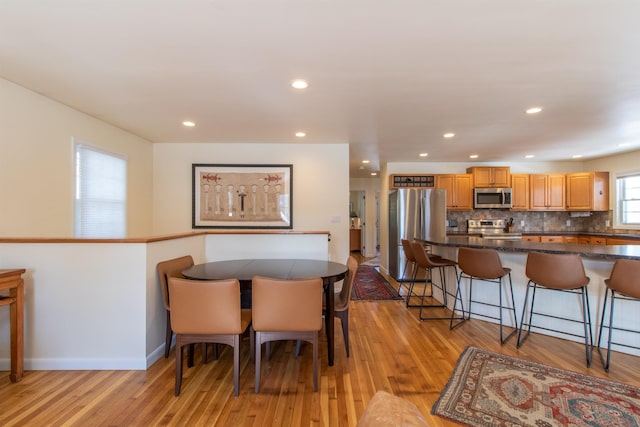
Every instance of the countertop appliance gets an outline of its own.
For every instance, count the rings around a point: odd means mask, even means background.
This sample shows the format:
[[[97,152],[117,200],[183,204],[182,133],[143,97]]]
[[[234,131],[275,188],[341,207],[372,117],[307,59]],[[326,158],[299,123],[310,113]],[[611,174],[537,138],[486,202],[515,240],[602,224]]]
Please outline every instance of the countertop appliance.
[[[502,208],[507,209],[512,207],[512,188],[474,188],[474,208],[478,209],[487,208]]]
[[[470,234],[480,234],[482,238],[490,239],[522,240],[522,233],[507,232],[509,226],[512,226],[513,220],[495,219],[481,219],[479,220],[467,220],[467,232]]]
[[[405,281],[410,280],[411,268],[404,269],[407,261],[404,255],[401,240],[426,239],[444,239],[446,235],[446,191],[441,189],[426,189],[412,188],[393,190],[389,192],[389,274],[398,281]]]

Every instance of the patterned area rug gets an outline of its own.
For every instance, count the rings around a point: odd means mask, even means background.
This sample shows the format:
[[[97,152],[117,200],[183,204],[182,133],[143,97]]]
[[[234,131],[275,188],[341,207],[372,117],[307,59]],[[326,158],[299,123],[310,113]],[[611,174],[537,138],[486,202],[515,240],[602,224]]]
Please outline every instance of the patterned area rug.
[[[379,273],[375,267],[360,265],[357,270],[353,288],[352,300],[401,300],[403,299],[384,277]]]
[[[431,413],[454,421],[472,426],[534,426],[539,427],[564,426],[640,426],[640,388],[618,383],[482,350],[474,347],[467,347],[460,356],[451,378],[433,407]]]

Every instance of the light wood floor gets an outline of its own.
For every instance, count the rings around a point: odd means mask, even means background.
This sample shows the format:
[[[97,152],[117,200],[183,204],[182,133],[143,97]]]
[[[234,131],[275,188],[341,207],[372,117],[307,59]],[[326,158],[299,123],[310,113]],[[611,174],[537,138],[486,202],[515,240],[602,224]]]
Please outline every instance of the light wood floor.
[[[225,348],[218,360],[203,365],[198,352],[195,367],[185,368],[181,396],[174,397],[174,353],[167,359],[161,359],[146,371],[27,371],[21,383],[11,384],[7,372],[0,373],[0,425],[40,426],[53,425],[102,426],[132,425],[309,426],[353,426],[376,390],[384,390],[412,401],[434,426],[454,425],[430,414],[430,410],[446,383],[462,350],[470,345],[554,366],[640,386],[640,358],[618,353],[613,354],[611,373],[605,373],[596,352],[591,369],[585,367],[583,348],[580,344],[533,334],[521,349],[516,349],[514,338],[502,347],[498,342],[496,325],[473,319],[452,332],[447,321],[418,321],[416,309],[407,309],[402,302],[356,302],[352,303],[350,311],[351,357],[346,357],[338,319],[336,325],[336,358],[334,367],[328,367],[326,361],[326,340],[322,336],[320,347],[321,363],[319,392],[313,393],[311,351],[307,346],[297,360],[294,356],[294,342],[275,343],[270,361],[263,360],[261,394],[254,394],[254,365],[249,361],[248,342],[242,348],[240,397],[233,397],[232,352]]]

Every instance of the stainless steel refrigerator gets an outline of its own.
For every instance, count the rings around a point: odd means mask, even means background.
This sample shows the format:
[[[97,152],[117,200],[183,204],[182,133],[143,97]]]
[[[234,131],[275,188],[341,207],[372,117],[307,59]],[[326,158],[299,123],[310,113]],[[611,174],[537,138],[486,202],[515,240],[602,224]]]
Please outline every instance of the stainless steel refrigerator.
[[[406,261],[401,242],[402,239],[412,240],[417,239],[438,239],[446,237],[446,191],[441,189],[399,189],[390,191],[389,198],[389,274],[398,281],[410,280],[411,266],[405,269]]]

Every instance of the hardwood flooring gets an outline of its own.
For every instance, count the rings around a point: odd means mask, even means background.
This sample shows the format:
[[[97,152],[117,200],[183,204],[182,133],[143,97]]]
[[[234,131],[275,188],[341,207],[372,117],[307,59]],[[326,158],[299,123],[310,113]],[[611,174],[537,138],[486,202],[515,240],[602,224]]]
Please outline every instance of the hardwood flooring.
[[[232,354],[229,348],[223,349],[218,360],[202,364],[200,354],[196,351],[196,367],[185,368],[181,396],[174,397],[174,353],[167,359],[162,358],[146,371],[27,371],[23,380],[16,384],[10,384],[8,371],[0,373],[0,426],[76,425],[81,426],[217,425],[222,426],[354,426],[376,390],[384,390],[412,401],[433,426],[456,425],[430,414],[430,410],[446,383],[462,350],[470,345],[554,366],[640,386],[640,358],[618,353],[613,354],[611,373],[605,373],[596,351],[591,369],[585,366],[583,348],[579,343],[533,334],[521,349],[516,349],[514,338],[502,347],[499,343],[497,325],[473,319],[451,332],[448,321],[418,321],[416,309],[407,309],[402,301],[378,302],[355,301],[350,308],[351,357],[347,359],[338,319],[336,325],[336,349],[335,366],[328,367],[326,361],[326,340],[321,333],[319,392],[313,393],[311,349],[307,346],[296,360],[294,342],[281,342],[273,345],[270,360],[263,359],[261,393],[254,394],[254,366],[248,355],[248,341],[244,341],[241,354],[240,397],[233,397]]]

